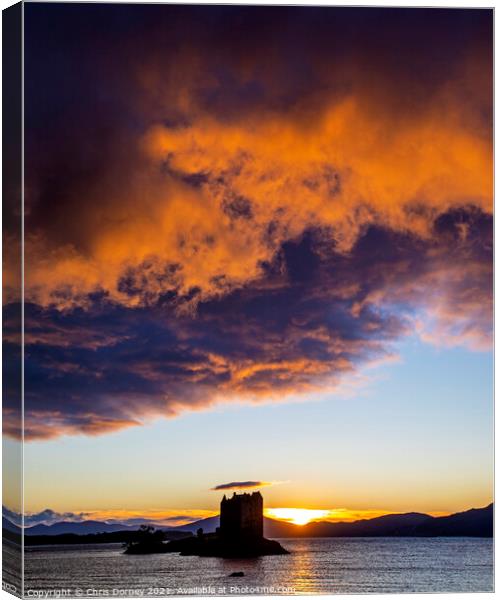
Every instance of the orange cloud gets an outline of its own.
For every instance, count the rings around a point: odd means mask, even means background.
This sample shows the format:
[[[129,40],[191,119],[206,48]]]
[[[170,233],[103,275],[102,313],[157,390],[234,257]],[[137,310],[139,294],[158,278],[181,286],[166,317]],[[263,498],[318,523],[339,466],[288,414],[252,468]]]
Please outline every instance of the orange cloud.
[[[288,67],[268,36],[267,47],[249,55],[237,42],[229,53],[222,38],[210,41],[214,54],[211,61],[202,47],[181,38],[174,62],[152,45],[164,37],[160,29],[152,28],[146,44],[143,39],[133,53],[144,57],[131,71],[129,110],[144,127],[129,130],[116,113],[109,117],[116,130],[91,151],[78,128],[66,153],[51,147],[49,167],[28,170],[26,246],[26,298],[43,306],[52,305],[62,309],[89,305],[89,293],[105,293],[111,301],[130,307],[152,304],[175,288],[186,306],[192,304],[191,290],[201,290],[197,299],[217,297],[262,277],[262,264],[271,261],[283,242],[295,239],[310,228],[322,228],[325,244],[347,254],[369,225],[378,225],[425,239],[433,238],[433,222],[440,214],[469,205],[492,214],[491,56],[472,26],[467,51],[454,52],[447,68],[441,66],[418,45],[421,58],[412,55],[415,31],[405,19],[395,31],[381,20],[388,48],[375,42],[379,55],[370,50],[375,32],[356,16],[353,21],[366,35],[348,52],[325,55],[323,46],[332,34],[323,27],[317,41],[306,43],[302,51],[315,78],[315,85],[299,84],[290,103],[276,106],[276,99],[290,83],[280,75]],[[263,87],[269,101],[243,102],[240,96],[211,102],[206,100],[252,84]],[[443,52],[456,47],[451,28],[435,24],[438,35],[431,40]],[[398,52],[425,72],[412,74],[393,63],[392,45],[397,43]],[[228,88],[217,77],[222,64],[235,81]],[[268,70],[257,70],[258,61],[268,54]],[[45,173],[64,168],[55,184]],[[123,89],[117,84],[109,91],[121,98]],[[408,48],[399,43],[406,37]],[[51,194],[63,198],[56,203]]]
[[[89,201],[98,208],[96,226],[89,229],[86,252],[65,246],[50,250],[40,237],[28,237],[26,290],[27,298],[45,306],[69,307],[87,304],[89,294],[104,291],[112,301],[129,306],[149,305],[173,288],[188,298],[191,289],[200,289],[202,298],[216,297],[262,276],[262,263],[270,261],[281,244],[314,226],[330,232],[324,242],[347,254],[367,226],[375,224],[430,239],[435,216],[470,203],[488,213],[492,208],[492,161],[491,140],[481,132],[469,130],[455,104],[437,99],[428,111],[396,126],[390,114],[367,111],[355,96],[329,105],[305,126],[294,114],[260,114],[240,122],[224,123],[206,114],[195,119],[191,126],[171,128],[154,125],[144,138],[134,141],[147,154],[128,167],[134,171],[125,175],[118,188],[101,181]],[[137,293],[124,292],[123,281],[128,280]],[[201,183],[189,184],[199,176]]]
[[[94,435],[189,410],[201,410],[222,401],[276,401],[304,392],[335,388],[361,364],[393,356],[392,340],[414,331],[433,343],[488,349],[491,343],[492,96],[491,14],[481,10],[465,20],[462,11],[427,12],[375,11],[368,20],[358,11],[325,11],[277,10],[222,9],[214,14],[211,28],[199,26],[202,8],[161,7],[147,9],[157,18],[141,17],[133,31],[116,21],[104,33],[98,26],[90,44],[86,28],[74,28],[77,68],[52,63],[45,40],[67,41],[67,23],[53,16],[50,27],[29,7],[27,29],[45,52],[26,52],[27,76],[45,97],[29,104],[26,149],[25,277],[27,364],[26,410],[29,438],[46,438],[79,432]],[[7,270],[7,303],[15,303],[18,272],[13,263]],[[7,341],[16,352],[15,318],[6,311]],[[16,413],[7,411],[6,428],[14,432]],[[9,407],[15,403],[17,390],[8,389]]]

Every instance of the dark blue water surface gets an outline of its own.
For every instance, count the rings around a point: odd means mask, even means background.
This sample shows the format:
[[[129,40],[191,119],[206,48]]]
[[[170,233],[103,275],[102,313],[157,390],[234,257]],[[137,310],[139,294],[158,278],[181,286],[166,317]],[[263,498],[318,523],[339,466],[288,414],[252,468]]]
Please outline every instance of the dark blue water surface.
[[[284,539],[279,541],[291,552],[286,556],[273,556],[247,560],[233,560],[214,558],[184,557],[174,554],[139,556],[124,555],[121,545],[71,546],[51,546],[27,548],[25,563],[25,593],[34,596],[50,590],[52,595],[90,597],[250,594],[308,594],[414,592],[493,592],[493,543],[492,539],[474,538],[316,538],[312,539]],[[230,577],[236,571],[244,571],[244,577]]]

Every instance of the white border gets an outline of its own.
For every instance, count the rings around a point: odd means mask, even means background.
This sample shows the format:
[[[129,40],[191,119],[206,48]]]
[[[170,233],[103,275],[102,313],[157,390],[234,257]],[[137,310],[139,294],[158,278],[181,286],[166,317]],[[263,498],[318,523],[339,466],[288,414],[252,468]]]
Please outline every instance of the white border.
[[[295,2],[283,0],[274,0],[267,2],[260,0],[249,0],[245,2],[231,2],[212,0],[202,0],[194,1],[188,0],[184,2],[146,2],[142,4],[159,4],[232,5],[238,4],[245,5],[325,6],[364,7],[441,8],[496,8],[497,2],[481,2],[476,4],[473,0],[456,0],[452,2],[434,2],[414,0],[410,2],[403,2],[395,0],[386,0],[382,2],[367,0],[360,2],[347,1],[339,2],[330,2],[322,0]],[[23,178],[22,193],[22,212],[23,216],[21,229],[22,247],[22,278],[21,293],[24,300],[24,6],[23,15],[22,36],[23,44],[22,67],[23,76],[22,85],[22,165],[21,169]],[[22,329],[21,333],[22,345],[22,384],[21,388],[22,406],[22,482],[24,481],[24,304],[23,300],[22,311]],[[370,597],[394,599],[400,597],[429,599],[434,597],[439,598],[443,594],[370,594]],[[101,0],[52,0],[56,2],[100,3],[117,4],[137,4],[142,3],[132,0],[109,0],[105,2]],[[368,595],[356,594],[351,595],[339,594],[337,595],[312,596],[316,598],[330,598],[334,600],[350,600],[354,598],[364,598]],[[499,49],[495,27],[494,38],[494,74],[496,82],[497,67],[500,63],[499,58]],[[445,597],[465,599],[474,598],[477,594],[466,593],[462,594],[448,593]],[[494,237],[495,243],[495,276],[497,264],[498,239],[500,235],[495,225]],[[0,0],[0,6],[2,10],[14,4],[13,0]],[[0,600],[12,600],[13,596],[4,591],[0,590]],[[22,585],[24,589],[24,537],[22,547]],[[496,541],[500,532],[500,527],[495,519],[495,556],[496,554]],[[260,596],[250,596],[256,600],[265,600],[284,597]],[[500,179],[494,178],[495,197],[496,199]],[[500,319],[495,319],[495,340],[500,326]],[[498,481],[496,475],[496,445],[495,447],[495,497],[497,489]],[[494,136],[494,149],[498,140],[498,132],[495,127]],[[499,413],[495,410],[495,429],[500,419]],[[24,514],[24,483],[22,487],[22,506]],[[497,371],[500,367],[495,363],[494,375],[496,382]],[[494,115],[497,108],[497,97],[495,93]],[[248,600],[248,596],[238,597],[231,597]],[[495,582],[497,570],[495,560]],[[195,600],[201,597],[189,596]],[[0,228],[2,223],[0,210]],[[482,595],[489,596],[493,595],[488,593]],[[495,402],[497,396],[495,387]]]

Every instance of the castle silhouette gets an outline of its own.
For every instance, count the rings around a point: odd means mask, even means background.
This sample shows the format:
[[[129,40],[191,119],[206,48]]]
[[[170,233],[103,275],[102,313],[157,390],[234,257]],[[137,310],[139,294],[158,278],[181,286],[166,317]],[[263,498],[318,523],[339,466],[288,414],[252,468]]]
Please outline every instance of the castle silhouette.
[[[228,500],[224,494],[220,507],[220,526],[217,531],[221,538],[229,540],[234,539],[254,539],[263,537],[263,499],[260,492],[235,494]]]
[[[252,493],[235,494],[230,498],[223,497],[220,506],[220,524],[215,533],[205,534],[200,530],[197,536],[169,542],[165,547],[165,552],[178,552],[182,555],[211,556],[227,558],[250,557],[273,555],[288,554],[287,550],[282,547],[277,541],[266,539],[263,535],[263,498],[259,491]]]

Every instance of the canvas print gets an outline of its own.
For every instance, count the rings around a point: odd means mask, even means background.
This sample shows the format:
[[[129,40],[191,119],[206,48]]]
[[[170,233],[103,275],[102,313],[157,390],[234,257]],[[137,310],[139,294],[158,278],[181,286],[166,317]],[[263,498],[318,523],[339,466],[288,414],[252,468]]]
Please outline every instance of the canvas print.
[[[493,11],[488,9],[71,3],[26,2],[4,11],[4,146],[3,426],[4,430],[3,589],[25,598],[335,594],[339,593],[493,592],[493,107]]]

